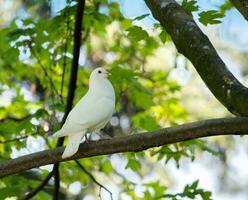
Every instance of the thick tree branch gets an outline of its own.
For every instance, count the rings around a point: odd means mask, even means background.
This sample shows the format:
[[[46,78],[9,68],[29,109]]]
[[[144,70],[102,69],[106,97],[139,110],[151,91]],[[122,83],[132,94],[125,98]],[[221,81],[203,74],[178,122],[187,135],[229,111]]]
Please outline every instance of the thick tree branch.
[[[173,0],[145,0],[145,1],[152,12],[154,17],[157,19],[170,35],[179,52],[186,56],[190,60],[205,83],[214,95],[228,110],[234,114],[244,116],[248,116],[248,89],[241,84],[227,68],[225,64],[218,55],[215,49],[207,37],[200,29],[195,22],[192,17],[187,14],[180,5]]]
[[[236,7],[246,20],[248,20],[248,1],[246,0],[230,0],[231,3]]]
[[[0,163],[0,178],[37,167],[49,164],[61,162],[67,160],[90,157],[100,155],[104,155],[123,152],[136,152],[145,150],[150,148],[198,138],[220,135],[248,135],[248,117],[238,117],[236,118],[224,118],[201,121],[186,124],[162,129],[155,131],[148,132],[122,137],[117,137],[109,140],[93,141],[89,143],[85,143],[81,144],[78,152],[73,156],[64,160],[61,157],[64,147],[59,147],[57,148],[23,156],[18,158]]]

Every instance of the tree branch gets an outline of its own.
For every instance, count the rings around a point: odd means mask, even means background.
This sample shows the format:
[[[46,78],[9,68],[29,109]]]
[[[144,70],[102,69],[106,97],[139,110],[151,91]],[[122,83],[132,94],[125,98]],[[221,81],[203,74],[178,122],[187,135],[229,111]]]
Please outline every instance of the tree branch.
[[[75,25],[74,30],[74,40],[73,57],[71,70],[69,86],[68,88],[67,103],[65,110],[65,113],[62,120],[61,124],[63,125],[71,109],[72,109],[74,96],[75,94],[77,78],[78,70],[78,65],[80,52],[81,40],[81,35],[83,16],[84,14],[85,0],[78,0]],[[54,190],[54,194],[53,198],[54,200],[58,200],[59,198],[58,194],[59,194],[60,183],[59,164],[60,163],[56,163],[53,169],[54,173],[55,185]],[[59,138],[57,143],[57,147],[62,145],[63,144],[64,138]]]
[[[236,7],[246,20],[248,20],[248,1],[246,0],[230,0],[231,3]]]
[[[21,198],[21,200],[27,200],[32,198],[33,197],[41,190],[46,186],[53,175],[53,172],[50,172],[47,176],[39,185],[39,186],[32,191],[28,193],[25,197]]]
[[[3,123],[9,121],[20,122],[25,120],[29,118],[30,116],[31,118],[31,115],[27,115],[27,116],[20,118],[11,117],[7,117],[0,119],[0,123]]]
[[[63,59],[63,67],[61,81],[60,95],[62,99],[64,84],[65,73],[67,64],[67,54],[66,56],[68,48],[69,31],[69,26],[70,22],[69,17],[70,17],[70,13],[68,11],[64,13],[64,17],[66,18],[66,31],[64,39],[65,43],[63,48],[63,52],[62,50],[64,56]],[[68,1],[66,5],[67,7],[68,5]]]
[[[29,136],[42,135],[41,133],[37,132],[35,133],[34,133],[27,135],[19,136],[15,138],[9,139],[2,141],[0,139],[0,144],[5,144],[13,142],[18,142],[16,141],[21,142],[23,141],[21,140],[27,139]]]
[[[58,147],[54,149],[39,152],[27,155],[14,159],[5,161],[0,164],[0,178],[30,169],[41,166],[54,163],[81,158],[124,152],[136,152],[145,150],[150,148],[199,138],[211,136],[224,135],[248,135],[248,117],[238,117],[236,118],[223,118],[200,121],[186,124],[143,133],[122,137],[118,137],[108,140],[92,141],[89,143],[85,143],[81,144],[78,152],[73,156],[63,160],[61,157],[64,147]]]
[[[52,79],[49,75],[46,68],[42,63],[40,58],[39,57],[36,53],[31,44],[30,43],[29,48],[34,57],[37,61],[43,71],[45,75],[45,78],[47,78],[51,86],[51,89],[54,90],[55,93],[58,97],[59,95],[59,93],[55,85],[54,84]]]
[[[60,182],[59,166],[59,164],[55,164],[53,168],[53,172],[52,170],[54,177],[54,183],[53,198],[55,200],[59,200],[59,196]]]
[[[182,7],[173,0],[145,0],[145,1],[152,12],[154,17],[157,19],[170,35],[178,50],[181,53],[190,60],[207,86],[218,100],[231,112],[236,115],[248,116],[248,89],[241,84],[227,68],[225,64],[218,55],[215,49],[206,35],[204,35],[191,16],[190,16],[184,11]]]
[[[69,85],[67,99],[67,104],[64,117],[62,121],[64,122],[71,109],[72,109],[74,96],[76,88],[77,77],[79,56],[80,55],[81,39],[81,34],[83,17],[85,4],[85,0],[78,0],[77,10],[76,17],[75,25],[74,30],[74,38],[73,57],[71,71],[71,73]]]

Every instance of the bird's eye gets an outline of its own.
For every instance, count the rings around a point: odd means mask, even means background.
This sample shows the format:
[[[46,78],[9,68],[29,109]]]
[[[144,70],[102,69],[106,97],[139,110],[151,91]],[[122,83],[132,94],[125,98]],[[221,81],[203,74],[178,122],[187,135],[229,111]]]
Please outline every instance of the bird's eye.
[[[99,69],[98,73],[101,74],[102,73]]]

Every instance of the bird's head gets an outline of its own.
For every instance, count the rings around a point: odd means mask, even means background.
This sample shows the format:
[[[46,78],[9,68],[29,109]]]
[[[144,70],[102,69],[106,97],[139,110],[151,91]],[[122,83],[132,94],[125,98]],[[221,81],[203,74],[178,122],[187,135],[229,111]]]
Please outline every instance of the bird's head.
[[[91,74],[91,78],[107,78],[110,74],[105,68],[101,67],[94,69]]]
[[[113,87],[109,80],[107,78],[110,74],[105,68],[101,67],[100,67],[93,70],[90,76],[89,85],[89,90],[95,94],[96,95],[101,95],[110,97],[111,99],[115,99],[115,96]]]

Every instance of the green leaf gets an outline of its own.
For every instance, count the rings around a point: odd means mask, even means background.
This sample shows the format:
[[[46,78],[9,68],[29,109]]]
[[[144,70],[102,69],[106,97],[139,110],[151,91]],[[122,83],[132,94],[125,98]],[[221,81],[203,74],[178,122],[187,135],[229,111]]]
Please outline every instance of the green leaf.
[[[187,198],[192,199],[199,199],[200,196],[202,200],[211,200],[211,192],[207,191],[204,190],[198,187],[198,183],[199,181],[197,180],[190,185],[186,185],[182,193],[172,194],[166,194],[162,196],[165,197],[167,199],[177,200],[180,196],[183,199]]]
[[[3,200],[4,199],[8,197],[18,196],[20,194],[21,190],[19,187],[13,186],[12,187],[8,187],[0,189],[0,196]]]
[[[32,115],[37,118],[37,119],[48,115],[48,112],[44,109],[39,109]]]
[[[197,5],[197,1],[195,0],[183,0],[182,5],[182,6],[187,13],[192,16],[192,12],[197,11],[199,10],[199,6]]]
[[[132,25],[132,20],[128,19],[125,19],[121,21],[121,24],[124,30],[129,29]]]
[[[167,32],[164,30],[163,29],[159,35],[159,37],[163,44],[165,44],[165,43],[167,39]]]
[[[150,15],[149,13],[145,14],[144,14],[133,19],[134,20],[141,20]]]
[[[156,198],[161,197],[164,193],[166,191],[167,187],[162,185],[161,184],[159,181],[154,181],[156,182],[152,182],[145,184],[146,187],[151,188],[154,190],[154,194],[151,196],[155,197],[152,199],[158,199]]]
[[[137,114],[132,117],[132,121],[134,124],[134,128],[138,128],[140,129],[149,131],[154,130],[161,128],[158,124],[155,118],[154,117],[149,115],[149,113],[139,113]]]
[[[113,170],[110,160],[105,160],[101,167],[101,170],[107,174],[110,174]]]
[[[130,168],[131,169],[135,171],[138,171],[141,167],[141,166],[140,162],[136,159],[129,158],[128,161],[128,162],[125,168],[126,169]]]
[[[218,24],[222,22],[219,19],[224,17],[225,15],[216,10],[209,10],[211,11],[202,12],[198,15],[200,16],[199,21],[206,26],[206,25],[211,24]]]
[[[140,27],[138,26],[134,26],[132,27],[128,29],[127,28],[128,33],[128,37],[137,41],[144,40],[149,37],[148,33]]]
[[[117,19],[123,19],[123,16],[121,12],[120,11],[120,5],[118,3],[114,2],[113,2],[109,4],[109,14],[111,18],[116,20]]]

